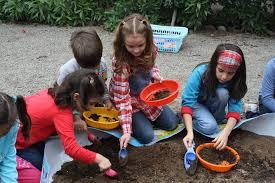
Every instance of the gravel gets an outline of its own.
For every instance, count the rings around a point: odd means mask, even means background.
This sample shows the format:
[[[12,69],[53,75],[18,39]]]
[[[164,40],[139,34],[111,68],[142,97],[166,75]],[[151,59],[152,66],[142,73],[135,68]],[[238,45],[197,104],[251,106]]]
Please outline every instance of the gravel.
[[[11,95],[28,95],[49,86],[55,81],[59,67],[72,57],[72,53],[69,46],[70,35],[74,30],[81,29],[81,27],[57,27],[42,25],[27,25],[7,24],[1,23],[0,28],[0,91],[5,92]],[[275,37],[262,37],[250,34],[242,34],[222,32],[217,31],[215,32],[205,31],[207,32],[189,33],[179,53],[159,53],[157,60],[158,65],[164,78],[180,80],[181,86],[181,91],[183,90],[189,75],[193,68],[198,64],[202,62],[208,62],[217,45],[221,43],[232,43],[240,46],[244,53],[246,59],[248,92],[245,98],[245,102],[257,102],[257,99],[264,66],[268,59],[275,55]],[[104,48],[103,55],[107,62],[109,69],[111,64],[113,33],[105,31],[100,27],[95,27],[102,41]],[[180,100],[180,94],[176,101],[179,107]]]

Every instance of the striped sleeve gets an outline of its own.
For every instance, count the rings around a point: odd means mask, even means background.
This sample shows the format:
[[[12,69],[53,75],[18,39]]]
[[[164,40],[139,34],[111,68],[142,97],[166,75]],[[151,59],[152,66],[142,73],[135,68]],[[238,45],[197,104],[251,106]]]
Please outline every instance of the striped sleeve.
[[[115,106],[118,109],[119,113],[119,118],[122,129],[124,134],[127,133],[132,133],[132,107],[131,102],[130,89],[128,77],[128,70],[126,66],[124,66],[121,73],[119,73],[113,72],[113,74],[110,83],[110,92],[112,92],[112,99]],[[112,67],[114,71],[115,69],[115,59],[113,59],[112,63]]]

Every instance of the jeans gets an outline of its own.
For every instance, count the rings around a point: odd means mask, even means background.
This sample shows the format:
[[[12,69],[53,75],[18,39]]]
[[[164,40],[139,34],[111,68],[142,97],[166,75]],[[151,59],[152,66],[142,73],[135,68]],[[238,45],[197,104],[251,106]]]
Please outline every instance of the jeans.
[[[228,103],[229,95],[229,93],[227,89],[223,88],[217,88],[216,91],[216,96],[212,97],[209,97],[205,104],[202,104],[197,102],[193,107],[193,127],[198,131],[208,135],[213,134],[219,131],[219,128],[218,123],[222,122],[225,118],[225,109]]]
[[[25,160],[29,162],[39,170],[41,171],[43,162],[43,158],[44,154],[45,143],[44,142],[41,142],[34,144],[31,146],[24,149],[18,149],[17,151],[17,155]]]
[[[154,138],[154,132],[152,123],[157,127],[164,130],[174,130],[177,126],[180,120],[178,116],[167,106],[163,106],[163,110],[158,118],[153,122],[148,119],[142,111],[137,112],[132,114],[132,119],[133,137],[134,137],[141,143],[146,144],[152,142]]]

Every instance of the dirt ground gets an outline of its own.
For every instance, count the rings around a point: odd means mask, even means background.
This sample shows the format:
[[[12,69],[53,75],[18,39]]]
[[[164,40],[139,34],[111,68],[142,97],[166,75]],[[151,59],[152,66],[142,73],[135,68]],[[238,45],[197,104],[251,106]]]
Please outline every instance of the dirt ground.
[[[128,164],[124,167],[120,167],[118,164],[117,154],[118,150],[118,141],[114,138],[104,142],[102,146],[98,147],[86,147],[106,155],[111,160],[114,169],[118,171],[119,175],[118,179],[110,179],[102,174],[95,165],[87,165],[74,161],[63,165],[62,170],[57,173],[54,179],[54,183],[70,183],[113,182],[122,182],[126,183],[131,182],[147,183],[152,182],[166,183],[171,182],[252,182],[275,182],[275,138],[273,137],[260,136],[247,131],[237,130],[230,135],[229,146],[233,147],[239,154],[241,159],[238,165],[232,170],[226,173],[217,173],[207,170],[199,164],[195,176],[188,176],[185,171],[182,160],[185,149],[182,144],[182,139],[184,132],[170,139],[149,147],[135,148],[132,147],[128,150],[130,151]],[[196,134],[196,144],[200,144],[205,142],[209,142],[211,140]]]
[[[95,165],[88,166],[75,161],[65,164],[55,177],[54,182],[61,183],[120,182],[139,182],[143,183],[158,182],[162,183],[171,182],[275,182],[275,138],[262,136],[248,132],[237,130],[230,134],[229,145],[238,151],[241,157],[240,163],[231,171],[227,173],[217,173],[211,172],[199,165],[196,174],[191,177],[186,174],[183,165],[182,159],[185,149],[181,141],[185,134],[185,131],[170,139],[156,144],[152,146],[139,148],[130,147],[129,161],[126,167],[119,167],[117,158],[118,144],[116,139],[105,140],[102,147],[88,147],[110,158],[114,169],[118,171],[120,175],[118,180],[111,180],[101,174]],[[28,95],[47,87],[55,81],[58,68],[73,56],[68,45],[71,33],[78,28],[66,27],[56,27],[41,25],[28,25],[6,24],[0,23],[0,91],[13,95]],[[157,63],[164,78],[171,79],[176,79],[180,81],[182,91],[190,73],[197,64],[208,61],[217,45],[221,43],[232,43],[240,46],[246,58],[248,94],[244,97],[246,102],[257,102],[258,94],[265,62],[275,55],[275,37],[264,37],[248,34],[206,31],[206,32],[189,33],[179,53],[159,53]],[[109,68],[111,64],[113,33],[107,32],[99,27],[95,27],[102,41],[104,47],[103,54]],[[211,140],[196,134],[195,137],[197,145]],[[180,105],[180,96],[172,103],[174,111],[179,111]]]

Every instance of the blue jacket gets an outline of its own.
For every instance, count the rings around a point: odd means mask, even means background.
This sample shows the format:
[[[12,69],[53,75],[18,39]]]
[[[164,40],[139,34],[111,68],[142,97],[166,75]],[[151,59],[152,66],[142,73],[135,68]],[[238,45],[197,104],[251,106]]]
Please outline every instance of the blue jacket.
[[[202,101],[206,93],[206,89],[202,85],[202,78],[207,68],[207,64],[202,64],[204,65],[200,65],[194,69],[189,78],[187,82],[187,84],[184,91],[182,95],[182,113],[188,113],[192,115],[192,107],[193,107],[195,103]],[[232,117],[236,118],[238,121],[242,110],[242,101],[240,100],[236,100],[230,97],[228,101],[228,111],[227,118]],[[228,82],[224,84],[218,83],[217,86],[218,88],[222,87],[228,89],[229,85],[230,87],[230,82]]]
[[[19,122],[17,120],[16,123],[14,125],[6,135],[0,138],[0,182],[3,183],[17,183],[17,179],[18,175],[16,168],[16,151],[15,144],[18,130],[19,126]]]

